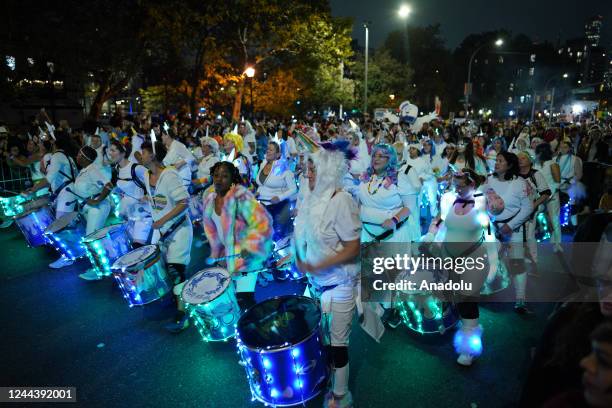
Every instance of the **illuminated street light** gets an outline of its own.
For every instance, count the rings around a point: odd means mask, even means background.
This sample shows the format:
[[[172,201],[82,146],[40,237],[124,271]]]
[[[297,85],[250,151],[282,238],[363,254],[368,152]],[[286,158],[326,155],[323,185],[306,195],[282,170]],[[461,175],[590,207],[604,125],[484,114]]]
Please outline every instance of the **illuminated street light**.
[[[568,73],[564,73],[563,76],[563,78],[568,78],[569,76],[569,74]]]
[[[495,41],[495,46],[499,47],[503,45],[504,42],[502,38],[500,38]]]
[[[245,73],[246,76],[250,78],[253,78],[255,74],[255,69],[252,67],[247,67],[244,73]]]
[[[398,11],[398,14],[400,18],[404,19],[408,17],[411,14],[412,10],[410,6],[406,4],[403,4]]]

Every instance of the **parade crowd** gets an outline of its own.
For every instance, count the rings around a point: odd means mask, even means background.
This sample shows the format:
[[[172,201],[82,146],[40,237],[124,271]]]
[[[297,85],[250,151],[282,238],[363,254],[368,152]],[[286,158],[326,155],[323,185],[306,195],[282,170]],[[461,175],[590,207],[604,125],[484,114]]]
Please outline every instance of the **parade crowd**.
[[[198,282],[186,274],[192,252],[211,247],[207,265],[223,270],[238,309],[228,312],[238,316],[256,309],[255,291],[273,281],[301,280],[320,311],[324,346],[332,370],[324,406],[349,408],[353,403],[349,387],[349,340],[353,324],[358,324],[379,342],[384,331],[405,324],[419,332],[428,332],[427,321],[442,332],[458,324],[453,340],[459,365],[471,366],[483,351],[479,306],[481,294],[506,289],[513,292],[513,311],[526,317],[534,313],[529,303],[528,280],[538,276],[538,243],[547,242],[556,254],[564,255],[563,243],[575,240],[609,243],[612,233],[608,223],[612,209],[612,122],[585,113],[566,123],[546,120],[490,119],[446,120],[438,117],[415,126],[415,118],[394,123],[361,117],[344,120],[311,116],[295,120],[255,119],[232,122],[220,117],[201,117],[194,123],[187,117],[168,115],[115,115],[106,123],[86,122],[78,130],[65,121],[53,122],[43,110],[22,129],[3,127],[0,142],[2,166],[27,169],[32,183],[22,191],[3,191],[4,213],[15,212],[14,217],[4,217],[3,228],[17,223],[31,247],[40,234],[58,251],[58,258],[48,266],[57,270],[73,264],[78,257],[88,257],[92,266],[78,276],[90,282],[135,269],[138,278],[116,278],[132,306],[159,298],[151,293],[166,285],[176,305],[176,315],[165,327],[175,334],[199,323],[193,317],[192,291]],[[520,406],[612,406],[612,292],[605,277],[599,277],[600,302],[568,302],[557,307],[536,350],[521,397]],[[490,260],[486,273],[469,278],[477,288],[454,293],[452,305],[421,293],[402,298],[390,296],[377,303],[360,301],[360,248],[369,243],[399,243],[414,251],[423,243],[443,243],[442,256],[482,256]],[[274,404],[290,396],[259,384],[254,376],[249,376],[252,391],[260,400]],[[205,325],[203,336],[215,341],[216,332]],[[159,262],[154,273],[147,269]],[[242,335],[238,343],[249,341]]]

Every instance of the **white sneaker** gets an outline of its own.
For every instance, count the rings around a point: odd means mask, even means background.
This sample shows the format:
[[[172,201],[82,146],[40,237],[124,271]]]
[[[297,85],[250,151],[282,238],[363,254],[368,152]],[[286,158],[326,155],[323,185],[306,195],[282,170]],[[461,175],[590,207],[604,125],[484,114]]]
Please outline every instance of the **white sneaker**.
[[[99,280],[102,278],[100,278],[95,270],[91,268],[89,268],[85,273],[79,274],[79,277],[82,279],[89,281]]]
[[[63,268],[63,267],[72,265],[75,261],[70,259],[62,255],[59,259],[49,264],[49,267],[53,269],[58,269]]]
[[[474,357],[468,354],[460,354],[458,358],[457,359],[457,363],[463,366],[470,366],[473,364],[474,358]]]

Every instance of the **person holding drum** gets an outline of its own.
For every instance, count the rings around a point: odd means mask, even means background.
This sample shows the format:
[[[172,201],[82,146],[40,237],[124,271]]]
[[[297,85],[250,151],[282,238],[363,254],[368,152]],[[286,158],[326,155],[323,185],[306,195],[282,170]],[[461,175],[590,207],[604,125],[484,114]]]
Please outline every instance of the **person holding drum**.
[[[162,141],[167,153],[163,161],[163,166],[173,166],[182,178],[184,186],[188,188],[191,184],[192,174],[192,167],[195,163],[195,158],[189,149],[182,143],[176,139],[173,129],[169,128],[169,129],[162,131]]]
[[[353,317],[356,307],[356,293],[359,282],[359,265],[357,261],[360,251],[361,222],[357,205],[350,194],[342,190],[343,179],[348,171],[349,151],[347,142],[339,142],[334,144],[324,143],[318,151],[311,155],[307,165],[308,188],[303,190],[304,197],[299,205],[296,219],[295,248],[297,265],[300,270],[307,273],[310,284],[310,292],[321,304],[323,329],[331,348],[331,358],[334,368],[332,389],[325,396],[324,407],[352,407],[352,395],[348,388],[349,370],[348,346]]]
[[[75,204],[73,196],[68,190],[73,184],[78,174],[78,170],[72,158],[76,155],[77,148],[67,133],[62,131],[55,134],[56,139],[52,149],[52,155],[46,170],[45,179],[22,193],[24,195],[34,194],[41,189],[50,188],[51,192],[51,200],[54,204],[55,208],[55,217],[58,219],[74,210]],[[51,263],[49,267],[56,269],[71,265],[74,261],[61,255],[59,259]]]
[[[77,156],[77,163],[82,169],[74,182],[74,186],[68,188],[74,198],[72,199],[79,203],[81,208],[80,212],[86,221],[85,235],[88,235],[104,226],[110,212],[110,203],[107,198],[110,192],[110,187],[106,185],[110,182],[110,178],[106,174],[99,166],[97,160],[97,150],[90,146],[83,146],[80,150]],[[100,278],[94,269],[90,268],[84,273],[78,276],[85,280],[99,280]]]
[[[134,248],[151,243],[152,235],[152,210],[150,202],[145,199],[147,192],[145,182],[147,175],[147,169],[143,166],[133,162],[128,159],[131,155],[131,146],[130,142],[122,143],[114,138],[108,151],[111,160],[115,167],[114,169],[112,183],[116,192],[121,198],[119,206],[120,210],[120,217],[127,222],[127,230]]]
[[[290,170],[288,161],[281,158],[281,146],[275,142],[270,141],[266,152],[265,159],[262,164],[258,173],[256,181],[259,186],[256,193],[256,197],[266,208],[273,218],[273,241],[278,242],[288,238],[293,229],[293,224],[291,218],[291,202],[294,201],[297,193],[297,187],[294,173]]]
[[[452,178],[453,192],[448,192],[442,195],[440,216],[433,220],[428,233],[421,238],[421,242],[442,242],[440,257],[459,257],[475,259],[487,259],[489,249],[486,243],[496,241],[489,227],[489,216],[487,212],[487,203],[484,194],[476,191],[485,179],[469,168],[465,168],[460,171],[454,172]],[[461,325],[455,336],[454,343],[458,356],[457,363],[469,367],[482,351],[482,344],[481,340],[482,328],[479,324],[479,317],[478,298],[489,269],[486,264],[482,269],[474,268],[456,276],[451,271],[451,280],[461,279],[472,284],[472,291],[454,292],[454,297],[461,320]]]
[[[193,233],[192,225],[187,214],[189,195],[182,176],[172,167],[164,167],[163,163],[167,153],[164,145],[160,142],[151,143],[146,141],[142,146],[141,157],[142,163],[149,171],[145,185],[152,204],[152,214],[154,221],[152,227],[160,236],[161,248],[165,258],[168,272],[175,286],[173,292],[176,296],[177,312],[172,322],[167,325],[166,329],[177,334],[189,326],[188,316],[184,313],[184,308],[178,297],[182,287],[181,283],[185,281],[185,270],[189,263]]]
[[[371,164],[364,176],[359,187],[358,199],[361,205],[360,216],[363,226],[361,230],[361,242],[381,242],[408,243],[412,242],[411,231],[408,220],[411,215],[409,208],[411,204],[410,198],[398,186],[397,158],[395,149],[387,144],[378,144],[373,147]],[[402,322],[398,311],[391,307],[391,299],[382,306],[386,309],[384,319],[391,328],[396,328]]]
[[[226,266],[230,274],[235,277],[237,300],[242,310],[255,304],[254,292],[257,280],[257,273],[249,273],[242,277],[240,272],[260,269],[270,255],[272,247],[272,220],[266,210],[242,184],[243,179],[238,169],[231,162],[224,161],[216,163],[212,168],[213,185],[206,193],[203,203],[203,223],[205,232],[211,247],[211,258],[225,258],[222,265]]]
[[[517,156],[513,153],[501,151],[496,157],[495,172],[487,178],[485,189],[494,191],[503,204],[498,206],[504,209],[495,217],[493,222],[499,241],[506,244],[509,270],[513,277],[516,294],[515,311],[520,314],[530,313],[525,304],[527,276],[525,262],[524,244],[527,237],[526,223],[530,219],[533,209],[533,203],[529,196],[529,188],[526,181],[519,176],[519,162]]]

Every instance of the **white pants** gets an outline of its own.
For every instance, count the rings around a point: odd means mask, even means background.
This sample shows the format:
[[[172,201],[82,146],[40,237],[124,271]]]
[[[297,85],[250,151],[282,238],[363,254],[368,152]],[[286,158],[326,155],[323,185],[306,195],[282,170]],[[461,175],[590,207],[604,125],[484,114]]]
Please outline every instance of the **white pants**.
[[[546,210],[548,217],[550,227],[551,231],[551,242],[555,244],[560,244],[562,240],[562,236],[560,222],[560,201],[558,191],[552,197],[546,204]]]
[[[86,236],[104,227],[109,214],[111,206],[109,200],[105,200],[96,206],[85,205],[83,209],[83,214],[86,221]]]
[[[147,240],[149,236],[153,222],[151,217],[147,219],[135,220],[127,220],[127,231],[132,241],[143,244],[148,243]]]
[[[429,210],[432,217],[436,217],[438,214],[438,204],[437,195],[438,185],[435,180],[428,180],[423,183],[422,191],[421,189],[422,194],[427,196],[428,201],[429,205]]]
[[[166,262],[179,264],[188,265],[190,261],[190,255],[193,236],[193,230],[192,225],[188,218],[168,237],[166,238],[161,243],[162,252],[164,253]]]
[[[407,222],[410,233],[410,240],[414,242],[418,241],[421,236],[420,218],[420,214],[417,195],[407,195],[408,207],[410,214]]]

